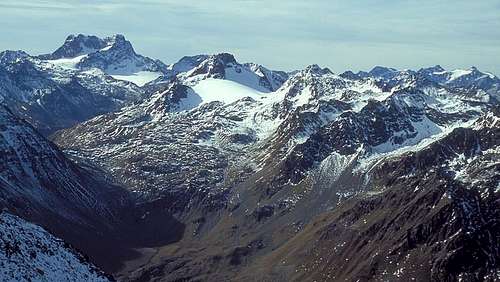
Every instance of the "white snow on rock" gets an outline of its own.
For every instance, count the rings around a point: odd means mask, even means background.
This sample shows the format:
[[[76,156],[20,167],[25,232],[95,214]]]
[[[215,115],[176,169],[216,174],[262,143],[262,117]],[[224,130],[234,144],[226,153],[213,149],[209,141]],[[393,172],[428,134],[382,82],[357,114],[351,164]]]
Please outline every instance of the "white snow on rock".
[[[111,75],[114,79],[121,80],[131,82],[135,84],[140,87],[141,87],[150,82],[156,79],[162,75],[160,72],[141,71],[133,73],[118,75]]]
[[[47,60],[47,62],[55,66],[60,67],[64,69],[76,70],[78,69],[76,66],[83,58],[87,56],[87,54],[86,54],[71,58],[64,58],[53,60]]]
[[[383,143],[372,148],[374,153],[378,153],[381,154],[395,151],[401,148],[414,146],[423,140],[439,134],[447,130],[437,125],[426,117],[421,120],[423,121],[416,122],[412,122],[412,126],[414,127],[417,134],[411,138],[404,138],[405,140],[402,144],[398,144],[394,143],[394,138],[392,138],[386,142]],[[393,137],[404,137],[408,132],[396,132]]]
[[[471,70],[467,70],[457,69],[456,70],[450,71],[450,80],[454,80],[458,78],[469,74],[473,72]],[[440,73],[436,73],[434,74],[438,74]]]
[[[53,236],[39,226],[25,221],[16,216],[3,212],[0,215],[0,281],[110,281],[106,276],[93,265],[86,261],[83,256],[72,249],[61,240]]]
[[[250,70],[245,68],[239,68],[231,67],[225,69],[225,79],[236,82],[243,85],[256,90],[260,92],[270,92],[270,90],[260,84],[260,77]]]
[[[202,103],[203,102],[201,97],[196,93],[190,89],[187,93],[186,95],[187,97],[179,100],[177,111],[183,111],[190,110],[196,107]]]
[[[438,126],[427,118],[425,118],[420,122],[412,122],[413,127],[417,130],[417,136],[408,139],[401,144],[394,144],[391,140],[378,146],[372,147],[370,153],[365,155],[358,160],[358,164],[354,170],[356,172],[367,172],[378,164],[387,159],[399,156],[409,152],[415,152],[423,149],[440,140],[450,134],[455,129],[460,127],[467,128],[471,127],[478,118],[473,118],[466,122],[457,122],[444,127],[442,126]]]
[[[207,103],[215,101],[219,101],[228,104],[236,101],[243,98],[248,97],[258,100],[267,97],[266,93],[261,92],[245,85],[230,80],[214,79],[210,78],[198,82],[197,84],[192,87],[195,92],[201,97],[203,103]]]

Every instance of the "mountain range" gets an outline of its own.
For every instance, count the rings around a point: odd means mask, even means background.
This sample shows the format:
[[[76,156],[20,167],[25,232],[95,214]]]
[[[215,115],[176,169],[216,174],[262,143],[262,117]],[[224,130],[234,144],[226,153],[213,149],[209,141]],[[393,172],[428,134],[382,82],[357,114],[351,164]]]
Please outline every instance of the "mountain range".
[[[500,78],[472,67],[465,70],[446,70],[439,65],[417,70],[399,70],[378,65],[369,71],[336,73],[315,64],[292,72],[272,70],[256,63],[241,63],[230,53],[188,56],[171,65],[137,54],[123,35],[104,38],[71,34],[54,53],[34,56],[22,51],[0,52],[0,204],[11,221],[33,222],[6,225],[6,229],[37,224],[51,232],[43,231],[43,237],[20,237],[21,244],[62,239],[89,258],[83,265],[106,279],[125,281],[494,281],[500,278]],[[30,259],[24,258],[17,263],[26,265]],[[67,264],[59,263],[62,273]]]

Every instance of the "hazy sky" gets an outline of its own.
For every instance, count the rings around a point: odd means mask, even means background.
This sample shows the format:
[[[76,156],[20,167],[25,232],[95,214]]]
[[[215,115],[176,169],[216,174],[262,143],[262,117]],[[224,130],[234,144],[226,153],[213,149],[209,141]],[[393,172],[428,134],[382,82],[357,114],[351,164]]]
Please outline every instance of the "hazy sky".
[[[297,69],[313,63],[328,67],[335,71],[370,69],[377,64],[399,68],[416,68],[439,64],[446,68],[467,68],[474,65],[482,70],[500,74],[500,0],[305,0],[221,0],[217,1],[201,0],[135,0],[90,0],[86,1],[68,0],[0,0],[0,49],[21,49],[33,54],[53,52],[71,32],[107,36],[117,33],[125,34],[139,53],[171,63],[183,56],[203,53],[232,52],[240,62],[252,61],[274,68],[288,70]]]

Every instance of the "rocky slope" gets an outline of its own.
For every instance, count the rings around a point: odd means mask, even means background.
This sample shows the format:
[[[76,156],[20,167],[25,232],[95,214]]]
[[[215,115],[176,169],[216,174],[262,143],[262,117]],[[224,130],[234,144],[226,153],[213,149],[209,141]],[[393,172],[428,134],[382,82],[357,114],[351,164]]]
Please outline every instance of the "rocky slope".
[[[262,66],[254,64],[238,64],[230,54],[223,54],[215,56],[203,55],[182,58],[179,62],[168,66],[158,60],[154,60],[136,53],[131,44],[123,35],[101,38],[79,34],[68,36],[64,44],[51,54],[33,56],[21,51],[5,51],[0,53],[0,99],[44,134],[48,135],[57,130],[69,127],[98,115],[115,111],[122,107],[138,101],[177,75],[191,70],[190,76],[218,77],[236,81],[245,85],[258,86],[261,91],[272,91],[278,88],[288,76],[285,72],[271,71]]]
[[[153,204],[137,206],[129,192],[110,181],[104,172],[86,163],[76,163],[68,159],[53,143],[49,141],[24,120],[14,115],[12,111],[1,104],[0,114],[0,207],[29,221],[37,223],[82,250],[108,272],[120,266],[120,257],[135,256],[132,250],[136,245],[145,246],[168,242],[176,239],[183,231],[183,226],[168,215],[164,215],[160,212],[150,211]],[[152,215],[147,219],[141,218],[146,213]],[[162,225],[157,225],[157,219],[161,217]]]
[[[4,212],[0,213],[0,279],[3,281],[111,281],[111,277],[99,270],[82,255],[73,249],[63,241],[55,237],[39,226],[29,223],[20,218]]]
[[[357,185],[352,173],[360,170],[361,163],[330,186],[322,187],[317,183],[287,187],[304,195],[291,209],[285,205],[270,205],[276,196],[268,198],[265,186],[255,186],[257,177],[251,178],[239,188],[247,190],[238,197],[242,202],[230,207],[215,224],[210,213],[193,222],[193,236],[173,245],[161,248],[149,260],[148,265],[126,274],[129,279],[139,281],[153,279],[168,281],[179,279],[195,280],[286,281],[460,281],[497,281],[499,276],[499,197],[500,167],[498,149],[500,113],[494,109],[466,128],[456,128],[446,135],[414,150],[395,152],[380,159],[360,178],[369,177],[362,186],[364,190],[344,192],[342,186]],[[326,198],[334,198],[330,192],[320,188],[338,191],[344,199],[328,207],[320,207]],[[311,212],[320,208],[324,211],[310,216]],[[335,167],[329,172],[334,175]]]
[[[0,53],[0,99],[44,134],[49,134],[59,129],[66,128],[101,114],[111,112],[141,99],[145,93],[141,86],[161,76],[170,76],[171,72],[166,65],[159,61],[137,54],[130,43],[121,34],[102,39],[94,36],[87,36],[79,34],[69,36],[61,47],[51,54],[33,56],[21,51],[5,51]]]
[[[138,269],[132,268],[122,270],[119,274],[140,280],[161,279],[168,281],[179,279],[250,279],[256,269],[267,269],[259,280],[301,280],[308,275],[319,275],[318,267],[300,276],[300,262],[312,262],[301,254],[292,264],[283,263],[285,271],[271,263],[261,266],[260,262],[269,257],[273,262],[276,249],[281,248],[288,254],[288,245],[302,237],[322,241],[323,237],[307,233],[306,225],[326,216],[334,224],[338,224],[336,210],[352,209],[351,213],[364,213],[364,198],[387,191],[409,197],[396,180],[415,177],[410,169],[392,179],[379,168],[411,152],[419,154],[463,130],[473,130],[479,119],[492,114],[497,106],[499,78],[475,70],[458,72],[432,68],[415,71],[401,71],[379,67],[368,73],[334,75],[330,70],[313,65],[292,74],[276,89],[263,87],[268,84],[246,70],[236,71],[240,67],[229,54],[186,59],[175,77],[161,82],[156,92],[140,104],[124,108],[118,112],[96,118],[55,135],[55,141],[75,158],[89,160],[111,174],[115,180],[132,190],[141,201],[162,203],[157,207],[167,211],[186,224],[186,231],[182,241],[158,249],[154,255],[147,255],[149,264]],[[494,277],[498,254],[490,251],[487,266],[467,268],[454,272],[441,264],[430,276],[408,272],[401,276],[390,276],[396,271],[388,262],[375,269],[376,273],[362,279],[405,279],[411,276],[418,279],[457,279],[461,277]],[[388,213],[380,216],[384,222],[389,221],[390,212],[405,208],[403,199],[390,202],[386,196],[374,196]],[[359,278],[363,271],[354,267],[349,273],[331,272],[347,279]],[[441,174],[432,177],[420,193],[431,193]],[[396,236],[384,242],[390,249],[399,244],[395,231],[386,236]],[[368,240],[369,233],[362,233],[358,239],[352,233],[346,232],[345,238],[350,240]],[[496,236],[498,230],[485,228],[478,231],[479,236]],[[476,215],[488,223],[495,212]],[[498,240],[484,243],[491,251],[498,246]],[[305,241],[297,251],[308,250],[311,241]],[[467,245],[467,252],[479,252],[478,246]],[[424,256],[430,247],[426,246],[420,254],[423,261],[430,256]],[[443,248],[440,252],[449,256],[454,250]],[[488,174],[496,179],[499,171],[491,170]],[[408,221],[408,226],[425,224],[417,221]],[[451,236],[461,228],[457,227],[445,234]],[[421,169],[425,173],[440,162]],[[428,154],[435,158],[439,152],[431,150]],[[332,209],[334,215],[321,215]],[[489,168],[488,161],[479,161],[483,165]],[[466,243],[461,236],[457,244]],[[493,192],[493,200],[499,192]]]
[[[108,74],[118,74],[128,75],[139,72],[151,72],[168,73],[167,66],[158,60],[154,60],[136,53],[133,48],[131,43],[126,40],[124,36],[119,34],[102,39],[95,36],[88,36],[80,34],[68,36],[64,44],[51,54],[42,55],[38,58],[46,59],[55,64],[62,64],[70,60],[74,63],[74,67],[81,70],[86,70],[96,68],[101,70]]]
[[[284,281],[322,280],[373,281],[493,281],[499,278],[499,165],[498,161],[500,78],[475,68],[449,71],[438,66],[416,70],[400,70],[378,66],[368,72],[336,74],[315,64],[291,73],[273,71],[254,63],[239,63],[232,54],[186,56],[171,66],[135,53],[131,44],[121,34],[103,39],[94,36],[72,35],[52,54],[32,56],[20,51],[0,53],[0,167],[0,205],[13,213],[45,227],[87,253],[95,263],[121,280],[197,281],[201,280]],[[36,131],[50,135],[56,146]]]
[[[17,117],[5,106],[0,107],[0,136],[1,164],[0,181],[2,186],[0,204],[19,214],[29,215],[33,220],[44,220],[48,217],[47,213],[57,214],[68,220],[79,222],[83,224],[90,224],[100,217],[112,221],[114,216],[112,206],[125,200],[126,193],[106,183],[90,172],[82,169],[67,159],[61,151],[53,144],[42,136],[31,126],[25,121]]]
[[[376,281],[496,281],[499,277],[499,243],[500,226],[499,222],[500,144],[500,113],[497,108],[495,113],[489,113],[468,128],[457,128],[445,137],[430,144],[420,150],[391,157],[375,166],[369,183],[370,191],[351,198],[331,212],[325,213],[315,219],[292,239],[257,262],[263,277],[290,277],[294,280]],[[240,278],[246,280],[256,275],[248,272]]]

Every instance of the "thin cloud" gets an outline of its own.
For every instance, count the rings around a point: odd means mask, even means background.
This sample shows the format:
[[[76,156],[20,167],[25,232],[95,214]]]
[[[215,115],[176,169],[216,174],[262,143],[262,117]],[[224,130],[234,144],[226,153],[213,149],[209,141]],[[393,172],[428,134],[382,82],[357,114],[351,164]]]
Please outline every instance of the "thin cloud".
[[[131,40],[137,51],[163,60],[168,63],[173,62],[183,55],[225,51],[234,52],[241,60],[258,62],[280,69],[294,69],[313,63],[319,63],[337,71],[366,68],[375,64],[407,68],[418,68],[428,64],[440,64],[452,67],[467,67],[474,65],[489,71],[500,73],[500,8],[496,0],[471,1],[459,0],[430,1],[362,0],[358,1],[322,0],[311,1],[241,0],[196,1],[152,0],[136,1],[100,0],[80,1],[34,0],[22,1],[3,0],[0,5],[0,23],[3,27],[0,31],[0,49],[22,49],[37,53],[46,53],[56,48],[69,33],[82,33],[106,36],[116,33],[123,33]]]

